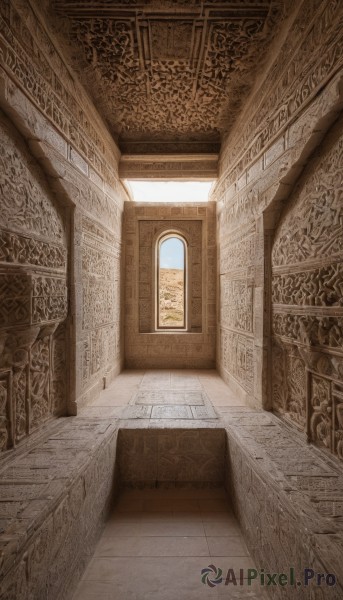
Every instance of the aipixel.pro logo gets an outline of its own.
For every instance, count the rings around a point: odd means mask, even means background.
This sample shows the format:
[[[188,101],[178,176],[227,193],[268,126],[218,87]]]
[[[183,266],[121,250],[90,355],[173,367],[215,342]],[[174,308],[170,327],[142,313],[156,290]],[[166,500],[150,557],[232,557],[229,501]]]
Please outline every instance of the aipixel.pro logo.
[[[207,585],[212,588],[221,583],[222,583],[223,578],[222,577],[222,569],[219,568],[212,564],[207,567],[202,569],[201,572],[202,577],[201,578],[202,583]]]
[[[261,586],[271,587],[272,586],[302,586],[306,587],[311,586],[334,587],[337,582],[336,576],[332,573],[317,573],[312,569],[307,567],[297,574],[294,567],[290,567],[288,572],[282,573],[274,573],[268,572],[264,569],[258,570],[254,568],[246,569],[240,569],[236,571],[230,567],[227,571],[223,578],[223,570],[213,564],[211,564],[201,570],[201,579],[202,583],[212,588],[223,583],[224,586],[252,586],[254,581]]]

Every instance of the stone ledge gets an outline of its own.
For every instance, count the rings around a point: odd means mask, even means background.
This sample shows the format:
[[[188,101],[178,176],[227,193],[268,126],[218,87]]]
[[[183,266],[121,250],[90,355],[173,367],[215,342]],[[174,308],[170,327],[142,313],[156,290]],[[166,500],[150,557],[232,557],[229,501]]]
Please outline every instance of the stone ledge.
[[[335,573],[339,582],[335,588],[325,588],[325,599],[341,600],[343,572],[340,560],[343,535],[343,472],[340,464],[314,447],[305,444],[302,436],[272,414],[242,406],[217,407],[221,418],[214,422],[188,421],[137,423],[118,419],[118,407],[110,407],[99,417],[93,409],[86,409],[76,418],[63,418],[46,428],[44,436],[17,450],[2,465],[0,489],[0,553],[1,600],[46,600],[69,599],[93,551],[112,502],[115,485],[120,483],[133,487],[149,486],[182,487],[192,485],[200,487],[221,485],[224,476],[246,540],[258,568],[281,573],[293,565],[299,575],[307,566],[319,573]],[[272,600],[300,598],[306,600],[321,600],[322,588],[271,588]]]
[[[114,471],[117,435],[116,424],[113,420],[61,418],[59,424],[46,431],[47,435],[34,446],[30,446],[27,452],[14,453],[12,460],[6,462],[1,473],[0,496],[0,556],[1,600],[46,599],[69,598],[85,566],[92,554],[111,504],[116,482]]]
[[[291,566],[295,567],[299,573],[307,567],[318,573],[334,573],[339,583],[333,588],[325,588],[325,598],[339,600],[342,596],[343,570],[341,560],[343,537],[343,472],[340,464],[314,447],[306,444],[300,434],[289,430],[285,424],[272,414],[259,411],[237,409],[223,414],[228,440],[228,460],[226,477],[227,485],[231,492],[233,503],[250,551],[259,568],[281,573]],[[323,591],[319,586],[302,588],[273,588],[271,592],[273,600],[289,598],[314,599],[324,598]]]

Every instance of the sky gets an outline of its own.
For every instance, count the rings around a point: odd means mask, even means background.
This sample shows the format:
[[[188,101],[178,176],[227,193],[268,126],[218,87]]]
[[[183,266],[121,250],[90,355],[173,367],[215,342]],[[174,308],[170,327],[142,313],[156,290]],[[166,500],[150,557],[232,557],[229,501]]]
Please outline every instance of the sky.
[[[184,247],[183,243],[180,239],[176,238],[169,238],[163,242],[160,247],[160,268],[184,269]]]
[[[213,181],[141,181],[125,180],[131,190],[134,201],[151,202],[207,202]]]

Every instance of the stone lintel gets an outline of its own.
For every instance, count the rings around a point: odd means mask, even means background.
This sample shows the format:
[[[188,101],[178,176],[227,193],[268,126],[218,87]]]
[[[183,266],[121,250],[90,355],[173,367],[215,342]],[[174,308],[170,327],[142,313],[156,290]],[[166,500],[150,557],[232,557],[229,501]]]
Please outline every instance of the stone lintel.
[[[119,165],[119,175],[122,179],[143,180],[141,179],[174,180],[211,180],[217,178],[218,174],[218,154],[188,154],[184,155],[122,155]]]

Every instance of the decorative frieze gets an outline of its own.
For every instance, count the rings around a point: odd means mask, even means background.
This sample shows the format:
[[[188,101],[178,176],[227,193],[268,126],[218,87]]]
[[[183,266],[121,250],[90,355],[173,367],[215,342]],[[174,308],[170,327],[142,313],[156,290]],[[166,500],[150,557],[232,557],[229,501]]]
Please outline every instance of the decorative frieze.
[[[289,273],[282,275],[275,274],[272,279],[272,299],[273,303],[286,305],[339,307],[343,307],[343,263],[339,262],[316,268],[303,272]]]
[[[67,256],[66,250],[64,246],[55,244],[45,241],[22,235],[9,231],[2,230],[0,233],[0,262],[4,262],[16,264],[38,265],[54,269],[65,269]]]
[[[326,346],[332,348],[341,348],[343,343],[343,318],[338,318],[327,316],[317,316],[313,315],[309,316],[274,311],[273,316],[273,330],[275,335],[286,338],[294,342],[297,342],[311,346]]]
[[[218,155],[179,155],[173,156],[160,154],[162,155],[128,156],[122,155],[119,166],[119,174],[121,178],[133,180],[134,179],[150,178],[157,179],[191,179],[196,178],[197,180],[206,179],[215,179],[218,174]]]

